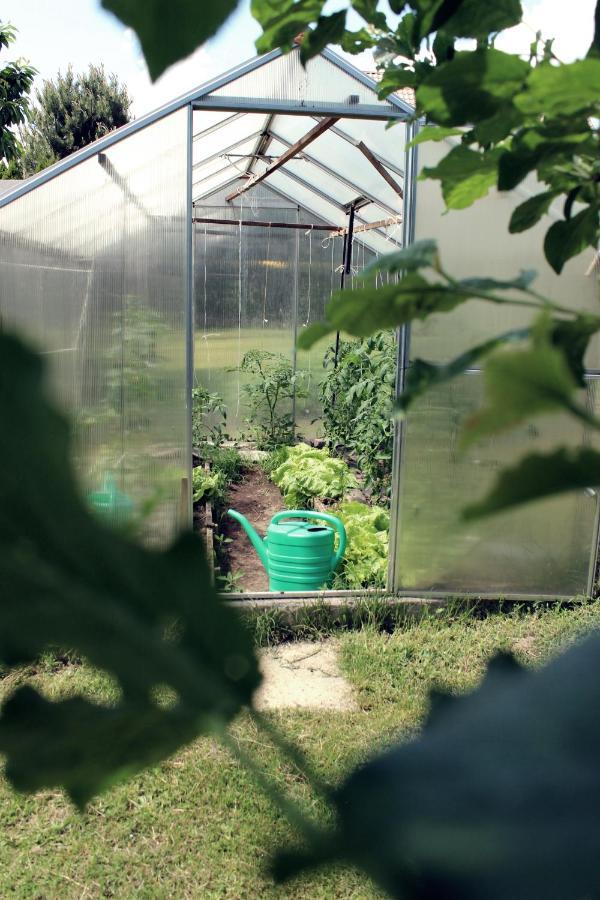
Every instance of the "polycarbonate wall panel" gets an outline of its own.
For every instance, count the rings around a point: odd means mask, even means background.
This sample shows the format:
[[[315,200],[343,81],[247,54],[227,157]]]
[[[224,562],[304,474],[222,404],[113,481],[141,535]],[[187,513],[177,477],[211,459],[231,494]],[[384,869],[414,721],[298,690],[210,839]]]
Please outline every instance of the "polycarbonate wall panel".
[[[182,477],[187,474],[185,321],[186,317],[186,218],[187,110],[182,110],[110,146],[101,154],[80,163],[0,210],[0,310],[4,327],[14,327],[46,357],[56,399],[72,418],[76,437],[75,460],[84,492],[100,489],[108,478],[133,501],[137,512],[150,510],[141,527],[148,541],[166,543],[175,532]]]
[[[380,107],[382,112],[393,111],[392,104],[378,99],[376,91],[363,83],[330,61],[320,56],[313,58],[303,67],[297,49],[246,74],[216,90],[202,100],[208,104],[221,98],[238,99],[244,101],[266,99],[270,101],[286,101],[308,106],[315,104],[335,106],[341,104],[356,108],[360,104]]]
[[[331,295],[340,285],[343,237],[311,229],[282,229],[274,227],[224,226],[198,222],[195,227],[196,365],[196,380],[210,391],[218,393],[225,399],[228,409],[228,431],[235,438],[247,432],[246,420],[248,413],[244,385],[249,379],[237,369],[245,351],[263,349],[282,354],[297,366],[304,395],[296,397],[295,418],[298,438],[308,438],[322,433],[320,385],[325,373],[322,359],[332,339],[326,338],[309,351],[294,351],[295,335],[302,329],[324,317],[324,308]],[[294,206],[263,182],[225,206],[223,198],[235,188],[234,184],[206,198],[195,207],[195,218],[236,219],[321,225],[326,223],[305,209]],[[347,281],[351,285],[375,256],[363,243],[356,241],[354,249],[352,273]]]
[[[250,378],[239,369],[245,354],[252,350],[265,350],[281,354],[291,362],[293,357],[296,292],[296,249],[298,234],[296,230],[197,223],[195,227],[195,317],[196,325],[195,380],[209,391],[218,393],[225,401],[228,410],[227,431],[237,439],[248,432],[248,406],[244,386]],[[252,218],[251,207],[195,206],[195,216],[222,219]],[[281,208],[261,210],[261,215],[274,221],[298,222],[298,210]],[[292,414],[291,402],[285,412]]]
[[[415,239],[432,238],[438,240],[443,266],[454,277],[489,276],[506,279],[525,269],[537,270],[538,275],[533,285],[537,291],[566,306],[597,312],[598,284],[596,275],[585,275],[594,254],[592,249],[567,262],[560,276],[556,275],[545,260],[543,250],[544,235],[561,210],[554,214],[552,210],[533,228],[521,234],[509,235],[508,225],[512,211],[518,205],[543,188],[532,180],[527,180],[516,190],[506,193],[494,191],[468,209],[446,212],[438,181],[427,180],[418,183],[415,227]],[[472,300],[450,313],[432,317],[424,322],[414,324],[411,335],[411,355],[439,361],[454,357],[471,345],[507,330],[529,324],[533,315],[530,311],[508,306],[494,305]],[[431,143],[419,145],[419,170],[425,165],[433,165],[452,148],[451,142]],[[588,367],[600,368],[599,342],[595,341],[586,358]]]
[[[459,447],[461,424],[482,404],[482,375],[474,372],[430,391],[410,414],[406,428],[400,496],[401,523],[396,560],[396,587],[404,590],[491,594],[499,596],[524,593],[545,596],[570,596],[586,593],[598,497],[594,491],[581,490],[532,503],[513,511],[464,524],[460,520],[461,508],[484,497],[502,470],[513,465],[528,452],[546,452],[559,445],[577,447],[591,442],[591,435],[570,416],[547,416],[534,419],[532,423],[482,441],[462,453]],[[597,407],[597,381],[591,383],[588,399],[591,408]]]

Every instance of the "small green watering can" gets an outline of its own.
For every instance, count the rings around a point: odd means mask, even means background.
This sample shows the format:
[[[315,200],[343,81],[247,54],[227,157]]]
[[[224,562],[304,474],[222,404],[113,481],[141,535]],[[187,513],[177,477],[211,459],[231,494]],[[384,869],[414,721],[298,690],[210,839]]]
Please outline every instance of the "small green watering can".
[[[269,576],[269,590],[277,592],[304,591],[317,591],[328,583],[344,554],[347,540],[344,525],[340,519],[330,514],[298,510],[283,511],[274,515],[268,527],[266,536],[262,539],[245,516],[230,508],[227,513],[240,523],[247,533]],[[335,531],[321,522],[330,522],[339,534],[339,549],[334,553]]]

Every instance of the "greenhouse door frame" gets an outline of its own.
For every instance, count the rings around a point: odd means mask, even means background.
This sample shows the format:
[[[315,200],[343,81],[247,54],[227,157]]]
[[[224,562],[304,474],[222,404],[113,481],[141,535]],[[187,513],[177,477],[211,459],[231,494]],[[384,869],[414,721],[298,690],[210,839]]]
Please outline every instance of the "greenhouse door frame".
[[[187,424],[189,443],[188,477],[189,483],[187,515],[192,522],[192,494],[191,489],[192,467],[192,413],[191,394],[194,382],[194,264],[193,249],[194,233],[193,160],[193,112],[231,112],[291,115],[308,118],[316,116],[369,121],[388,121],[393,118],[405,123],[407,144],[413,127],[405,122],[411,113],[399,103],[397,111],[379,106],[316,103],[304,104],[273,100],[257,100],[253,98],[216,98],[208,95],[205,100],[197,97],[188,104],[188,176],[187,199],[188,218],[187,243],[187,302],[188,306],[187,327]],[[395,528],[390,528],[388,579],[385,589],[329,590],[279,594],[272,592],[251,592],[226,594],[228,599],[286,599],[293,600],[316,599],[320,597],[356,597],[368,595],[381,596],[395,592],[393,582],[396,549]],[[411,162],[410,176],[406,167],[404,173],[404,196],[402,208],[403,245],[414,230],[411,218],[414,210],[415,186],[414,151],[405,151],[405,163]],[[395,481],[401,467],[402,429],[397,427],[394,432],[392,473],[393,484],[389,518],[395,527],[399,508],[399,491]],[[406,329],[401,329],[398,335],[397,368],[397,386],[400,391],[404,383],[404,368],[406,360],[403,350],[406,339]],[[326,50],[321,54],[357,79],[359,74],[352,66],[346,67],[343,60]],[[206,90],[207,94],[235,79],[224,76]],[[373,88],[373,82],[366,75],[361,80],[368,88]],[[411,198],[410,212],[407,212],[407,195]],[[280,51],[275,51],[266,57],[276,58]]]

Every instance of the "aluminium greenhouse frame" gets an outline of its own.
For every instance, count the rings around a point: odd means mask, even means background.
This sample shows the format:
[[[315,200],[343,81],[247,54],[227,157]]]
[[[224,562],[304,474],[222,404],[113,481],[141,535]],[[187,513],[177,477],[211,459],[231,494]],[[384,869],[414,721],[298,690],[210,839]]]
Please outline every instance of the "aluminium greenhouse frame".
[[[250,142],[256,142],[257,157],[265,132],[271,140],[293,150],[293,142],[271,129],[258,128],[221,147],[198,163],[193,162],[196,138],[219,133],[220,129],[238,116],[258,114],[301,117],[322,122],[324,118],[354,120],[407,122],[405,146],[418,130],[418,124],[411,121],[414,110],[400,98],[392,96],[385,101],[376,101],[377,83],[328,48],[315,58],[334,67],[373,95],[373,102],[364,102],[353,93],[337,101],[224,95],[219,92],[279,61],[297,56],[298,49],[286,56],[278,49],[233,68],[217,78],[110,134],[28,180],[0,199],[0,210],[94,157],[100,161],[104,152],[177,112],[186,111],[185,288],[186,429],[187,435],[185,466],[187,485],[184,520],[191,521],[192,425],[191,393],[194,382],[194,204],[204,195],[195,193],[195,172]],[[396,423],[394,441],[388,588],[398,596],[445,597],[450,593],[470,597],[497,599],[499,592],[399,589],[397,549],[400,534],[406,422]],[[393,159],[382,160],[389,173],[403,175],[402,244],[406,245],[415,239],[417,147],[404,150],[404,170]],[[350,176],[313,157],[308,150],[307,158],[314,167],[378,206],[387,214],[394,213],[393,207],[352,180]],[[297,186],[313,194],[316,207],[321,200],[343,213],[344,207],[325,186],[312,184],[290,171],[285,171],[291,182],[290,193]],[[397,391],[402,391],[409,362],[410,331],[408,327],[400,330],[398,338]],[[600,529],[600,505],[597,501],[587,583],[588,596],[592,593],[597,563],[598,534]],[[199,112],[228,112],[231,116],[194,134],[194,114]],[[227,172],[233,177],[217,184],[220,188],[239,181],[230,160],[226,166],[206,176],[207,181]],[[277,187],[275,192],[322,218],[322,214]],[[544,599],[549,595],[511,592],[509,596],[516,600]],[[331,131],[343,141],[356,142],[334,122]],[[364,594],[364,591],[345,592],[341,595]],[[385,230],[374,228],[374,238]],[[245,597],[274,595],[244,594]]]

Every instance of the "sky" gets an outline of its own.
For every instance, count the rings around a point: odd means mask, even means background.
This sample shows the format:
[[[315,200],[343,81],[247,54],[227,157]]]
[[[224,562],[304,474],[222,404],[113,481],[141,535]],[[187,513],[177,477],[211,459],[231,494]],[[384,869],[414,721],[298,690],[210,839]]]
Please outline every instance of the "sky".
[[[198,86],[224,71],[255,55],[254,42],[261,31],[249,12],[250,0],[242,0],[238,10],[215,37],[185,60],[170,68],[156,83],[152,84],[135,34],[111,15],[101,9],[99,0],[2,0],[1,17],[18,28],[17,42],[10,48],[10,58],[25,57],[39,72],[38,81],[51,78],[71,64],[76,72],[86,69],[90,63],[104,63],[108,72],[114,72],[127,87],[133,100],[133,114],[137,117]],[[556,37],[555,52],[564,63],[585,54],[593,31],[593,0],[524,0],[526,25],[505,33],[498,44],[499,48],[516,52],[526,52],[536,30],[541,29],[546,37]],[[353,59],[364,69],[372,68],[370,61],[365,57]],[[330,0],[331,9],[343,4]],[[202,0],[197,0],[200,11]]]

